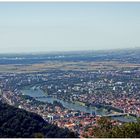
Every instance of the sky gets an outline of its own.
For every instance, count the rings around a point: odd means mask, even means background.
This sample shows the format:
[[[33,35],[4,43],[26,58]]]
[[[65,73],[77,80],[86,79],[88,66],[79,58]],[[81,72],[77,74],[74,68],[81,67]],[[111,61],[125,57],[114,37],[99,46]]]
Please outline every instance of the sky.
[[[126,3],[120,2],[114,3],[104,2],[80,2],[51,2],[53,3],[47,2],[42,3],[36,2],[10,2],[0,2],[0,53],[42,52],[63,51],[89,50],[99,50],[127,48],[140,47],[140,3],[131,3],[133,2]]]

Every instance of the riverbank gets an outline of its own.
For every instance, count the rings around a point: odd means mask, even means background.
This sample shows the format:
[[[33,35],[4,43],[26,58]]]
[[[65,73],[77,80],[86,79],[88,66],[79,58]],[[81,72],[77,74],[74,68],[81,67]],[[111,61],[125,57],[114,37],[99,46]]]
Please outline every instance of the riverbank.
[[[87,106],[84,104],[82,104],[78,102],[69,102],[59,99],[55,98],[57,97],[50,96],[48,97],[46,93],[43,90],[39,89],[35,89],[35,90],[30,86],[29,86],[25,88],[20,91],[25,95],[26,95],[36,98],[36,100],[43,102],[45,102],[52,103],[52,105],[54,101],[60,102],[64,107],[71,110],[75,110],[88,113],[92,114],[94,113],[96,115],[102,116],[107,115],[112,113],[116,114],[114,113],[121,113],[116,111],[116,108],[108,106],[98,105],[99,104],[93,105],[93,104],[89,106]],[[119,120],[124,121],[126,120],[126,122],[134,121],[134,119],[125,119],[125,117],[118,117]],[[117,119],[117,117],[114,118]]]

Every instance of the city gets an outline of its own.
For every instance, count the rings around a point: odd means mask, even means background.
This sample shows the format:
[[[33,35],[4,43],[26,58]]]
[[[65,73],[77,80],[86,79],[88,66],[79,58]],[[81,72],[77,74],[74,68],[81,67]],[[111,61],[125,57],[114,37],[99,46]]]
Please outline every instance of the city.
[[[140,138],[140,38],[140,2],[122,2],[118,1],[113,2],[91,1],[53,1],[36,1],[32,2],[22,1],[11,2],[6,0],[6,2],[0,2],[0,138]]]
[[[101,117],[106,116],[111,116],[111,120],[113,125],[121,125],[122,123],[134,121],[140,116],[140,86],[139,81],[140,75],[139,64],[135,64],[131,63],[131,68],[129,63],[123,63],[119,66],[114,63],[117,61],[111,62],[82,62],[82,66],[78,61],[73,64],[73,62],[69,68],[69,62],[65,61],[60,63],[65,64],[63,71],[61,66],[59,69],[56,65],[62,60],[57,61],[52,61],[54,64],[54,66],[48,68],[44,65],[43,72],[41,67],[38,72],[34,72],[34,64],[28,64],[33,69],[29,73],[25,73],[17,68],[18,72],[4,72],[0,74],[1,100],[13,106],[27,110],[27,111],[36,113],[43,117],[45,121],[63,128],[67,128],[73,131],[78,133],[79,137],[94,137],[90,131],[91,127],[97,126],[97,122]],[[81,69],[81,67],[87,65],[87,63],[94,64],[93,66],[93,70]],[[17,65],[21,69],[26,65]],[[79,68],[80,66],[80,70],[75,70],[75,67]],[[108,69],[104,68],[108,65]],[[112,66],[116,65],[117,67]]]

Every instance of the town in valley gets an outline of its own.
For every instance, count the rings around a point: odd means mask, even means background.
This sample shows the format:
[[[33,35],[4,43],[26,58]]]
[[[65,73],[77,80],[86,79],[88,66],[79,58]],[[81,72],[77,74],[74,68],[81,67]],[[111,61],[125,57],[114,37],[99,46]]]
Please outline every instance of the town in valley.
[[[121,125],[126,122],[135,122],[140,115],[140,49],[136,48],[136,49],[113,50],[99,51],[87,51],[63,52],[36,54],[0,54],[0,100],[5,103],[25,110],[39,114],[45,121],[63,128],[67,128],[72,131],[78,133],[79,137],[94,137],[94,135],[91,131],[92,128],[98,126],[97,121],[102,117],[107,117],[111,119],[112,125]]]

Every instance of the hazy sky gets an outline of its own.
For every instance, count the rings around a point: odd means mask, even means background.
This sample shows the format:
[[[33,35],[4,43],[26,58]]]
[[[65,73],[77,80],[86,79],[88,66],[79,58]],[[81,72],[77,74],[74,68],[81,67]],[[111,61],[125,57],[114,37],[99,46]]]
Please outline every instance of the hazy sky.
[[[1,1],[0,6],[0,53],[11,52],[40,52],[47,51],[45,52],[54,51],[84,50],[110,49],[136,47],[140,46],[140,3],[100,3],[94,3],[96,2],[88,3],[46,3],[2,3]]]

